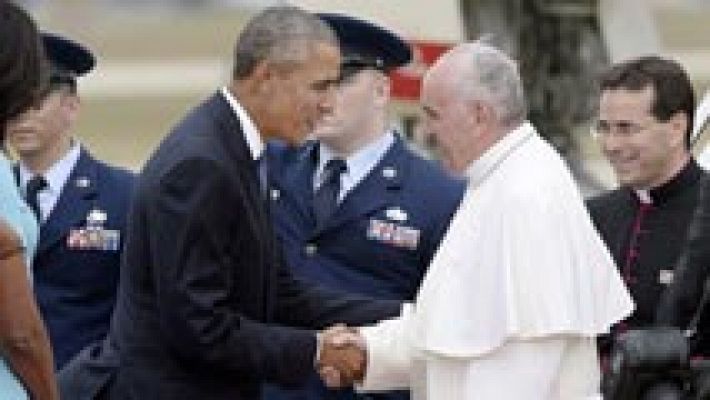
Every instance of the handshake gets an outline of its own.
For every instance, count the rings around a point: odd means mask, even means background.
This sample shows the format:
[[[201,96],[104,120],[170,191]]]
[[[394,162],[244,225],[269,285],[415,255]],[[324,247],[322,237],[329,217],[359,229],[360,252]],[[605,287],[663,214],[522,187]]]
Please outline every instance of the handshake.
[[[349,386],[362,381],[365,375],[367,363],[367,354],[365,341],[361,334],[354,328],[341,325],[336,325],[319,333],[318,337],[320,348],[316,367],[321,378],[328,388],[340,388]]]

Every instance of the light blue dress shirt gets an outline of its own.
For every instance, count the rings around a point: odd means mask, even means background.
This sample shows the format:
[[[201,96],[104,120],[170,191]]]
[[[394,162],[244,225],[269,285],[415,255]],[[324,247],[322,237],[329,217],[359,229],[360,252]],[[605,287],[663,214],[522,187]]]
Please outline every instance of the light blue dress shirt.
[[[356,187],[370,172],[385,155],[395,141],[395,132],[389,131],[371,143],[370,143],[344,159],[347,166],[347,170],[341,174],[341,179],[340,192],[338,196],[338,202],[342,202],[346,195]],[[337,153],[325,144],[321,142],[319,151],[320,151],[317,169],[313,181],[314,192],[322,184],[324,177],[324,171],[326,163],[333,158],[340,158]]]
[[[22,240],[24,245],[27,264],[29,266],[37,246],[38,234],[38,225],[33,213],[23,200],[16,185],[12,170],[12,165],[0,150],[0,218],[13,227]],[[24,400],[28,398],[23,386],[9,368],[6,362],[0,357],[0,399],[7,400]],[[28,279],[31,283],[30,271],[28,269]]]
[[[38,204],[42,222],[46,221],[56,205],[63,189],[80,157],[81,151],[81,147],[79,143],[75,141],[72,146],[66,154],[56,162],[42,175],[47,182],[47,186],[38,192]],[[20,190],[24,198],[28,181],[36,176],[22,163],[19,163],[19,172]]]

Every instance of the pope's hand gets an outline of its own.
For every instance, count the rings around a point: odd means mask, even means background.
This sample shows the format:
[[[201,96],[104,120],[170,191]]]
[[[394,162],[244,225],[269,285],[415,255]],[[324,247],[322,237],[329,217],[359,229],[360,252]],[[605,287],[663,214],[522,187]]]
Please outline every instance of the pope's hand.
[[[365,374],[367,355],[364,340],[357,330],[341,325],[337,325],[323,331],[319,334],[320,346],[320,351],[317,368],[322,380],[330,388],[339,388],[349,386],[356,382],[361,382]]]

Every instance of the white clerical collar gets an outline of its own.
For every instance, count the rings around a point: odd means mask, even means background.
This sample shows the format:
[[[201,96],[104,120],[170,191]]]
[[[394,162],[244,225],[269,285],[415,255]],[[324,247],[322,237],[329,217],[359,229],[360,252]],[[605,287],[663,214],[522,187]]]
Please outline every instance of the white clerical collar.
[[[58,196],[69,177],[80,156],[81,150],[81,146],[77,141],[73,140],[73,144],[67,153],[59,160],[52,165],[45,173],[41,174],[47,182],[47,186],[43,191],[50,192]],[[21,187],[25,188],[29,180],[33,178],[36,174],[30,171],[24,163],[20,162],[19,171]]]
[[[637,189],[633,191],[635,192],[640,203],[645,204],[653,204],[653,200],[649,190],[645,189]]]
[[[341,196],[348,192],[364,178],[385,155],[395,140],[393,131],[389,131],[376,140],[368,144],[344,159],[346,161],[347,171],[342,174],[342,181]],[[320,185],[324,169],[327,162],[334,158],[341,158],[334,150],[327,145],[321,142],[319,149],[318,165],[314,179],[314,188]]]
[[[237,116],[242,128],[243,134],[249,148],[251,155],[254,160],[260,159],[265,147],[264,143],[254,121],[249,116],[247,112],[232,94],[227,87],[222,87],[221,92]]]
[[[507,134],[490,148],[480,157],[472,162],[467,169],[467,176],[471,185],[476,186],[484,180],[501,162],[521,144],[536,133],[535,129],[529,122],[525,121],[517,128]]]

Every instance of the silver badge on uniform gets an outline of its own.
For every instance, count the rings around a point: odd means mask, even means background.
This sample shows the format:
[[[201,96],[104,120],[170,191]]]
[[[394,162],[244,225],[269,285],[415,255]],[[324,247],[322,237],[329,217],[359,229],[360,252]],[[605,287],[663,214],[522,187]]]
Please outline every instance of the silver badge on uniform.
[[[385,211],[385,215],[389,220],[397,222],[403,222],[407,221],[408,217],[407,212],[398,207],[392,207],[394,208],[390,208]]]
[[[107,220],[107,214],[105,211],[98,209],[93,209],[87,214],[86,221],[88,226],[102,226]]]
[[[392,179],[396,177],[397,175],[397,171],[395,168],[391,167],[386,167],[382,170],[382,174],[384,178],[388,179]]]
[[[80,177],[75,180],[75,183],[78,188],[85,188],[89,187],[91,182],[90,182],[89,178],[85,177]]]

